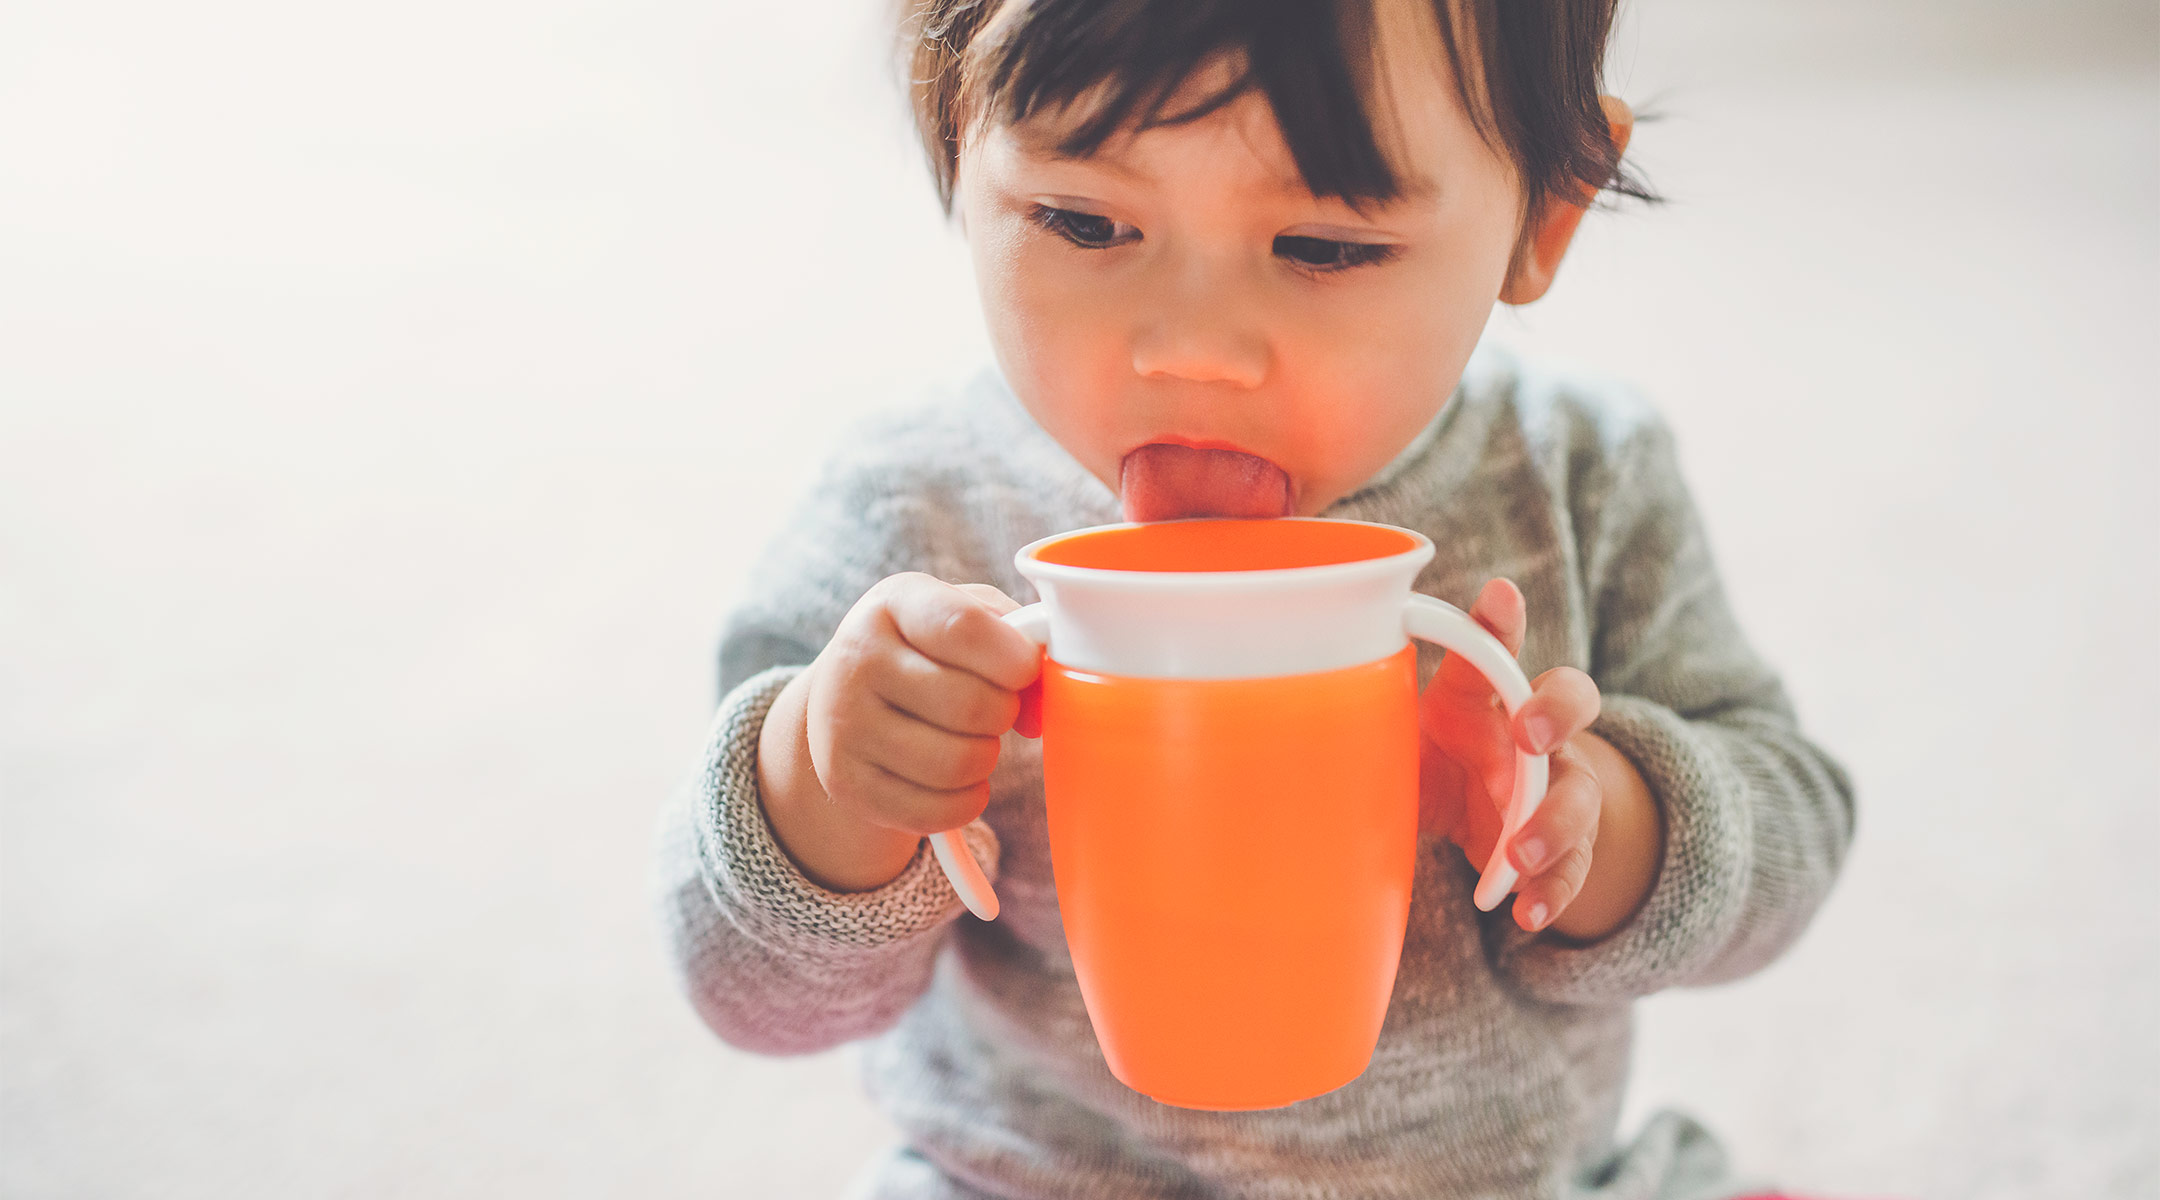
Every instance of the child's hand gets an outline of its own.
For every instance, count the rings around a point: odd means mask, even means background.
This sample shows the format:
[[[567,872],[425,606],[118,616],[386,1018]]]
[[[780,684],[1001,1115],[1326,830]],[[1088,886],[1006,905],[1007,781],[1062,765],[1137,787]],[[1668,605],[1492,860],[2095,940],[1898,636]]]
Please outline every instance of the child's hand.
[[[1005,730],[1012,728],[1021,706],[1020,691],[1036,679],[1041,661],[1037,644],[998,618],[1020,606],[996,588],[985,584],[950,585],[926,574],[910,572],[888,577],[872,587],[852,608],[812,665],[805,704],[809,753],[818,781],[835,807],[869,824],[920,836],[956,828],[979,816],[988,803],[988,780]]]
[[[1585,730],[1600,714],[1600,697],[1596,685],[1583,671],[1556,666],[1533,681],[1533,694],[1511,723],[1501,701],[1481,674],[1458,655],[1445,657],[1420,699],[1421,749],[1421,830],[1456,842],[1480,871],[1489,860],[1513,790],[1515,749],[1551,754],[1548,792],[1536,813],[1511,844],[1508,856],[1522,875],[1514,911],[1519,925],[1533,931],[1548,926],[1578,895],[1589,872],[1603,798],[1599,780],[1568,739]],[[1519,654],[1525,630],[1524,598],[1510,580],[1490,580],[1468,612],[1514,654]]]

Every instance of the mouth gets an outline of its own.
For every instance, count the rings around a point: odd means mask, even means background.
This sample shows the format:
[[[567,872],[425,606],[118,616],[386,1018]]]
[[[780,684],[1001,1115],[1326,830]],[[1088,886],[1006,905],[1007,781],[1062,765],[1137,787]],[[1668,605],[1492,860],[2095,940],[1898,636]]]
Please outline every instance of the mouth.
[[[1152,442],[1134,449],[1123,458],[1120,470],[1120,502],[1125,519],[1133,523],[1198,518],[1272,518],[1288,516],[1292,509],[1292,483],[1286,472],[1272,461],[1221,442],[1187,442],[1181,439]]]

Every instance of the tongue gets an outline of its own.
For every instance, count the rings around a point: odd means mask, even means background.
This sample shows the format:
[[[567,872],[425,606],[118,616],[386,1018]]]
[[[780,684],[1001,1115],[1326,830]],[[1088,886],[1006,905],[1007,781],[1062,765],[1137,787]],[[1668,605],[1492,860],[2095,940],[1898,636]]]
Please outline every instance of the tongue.
[[[1289,480],[1281,468],[1263,458],[1234,451],[1156,443],[1140,447],[1125,458],[1121,470],[1120,487],[1123,512],[1127,522],[1144,522],[1206,517],[1271,518],[1289,515]]]

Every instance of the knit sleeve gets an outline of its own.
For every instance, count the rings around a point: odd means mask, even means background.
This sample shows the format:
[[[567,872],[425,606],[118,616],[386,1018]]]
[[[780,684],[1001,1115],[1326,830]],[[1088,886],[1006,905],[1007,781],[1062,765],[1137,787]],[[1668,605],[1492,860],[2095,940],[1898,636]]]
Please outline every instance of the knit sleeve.
[[[1523,992],[1551,1003],[1617,1003],[1669,987],[1711,985],[1748,975],[1772,961],[1797,939],[1827,896],[1854,833],[1854,789],[1845,768],[1803,734],[1781,681],[1748,645],[1729,609],[1698,514],[1680,473],[1672,434],[1653,413],[1617,448],[1613,469],[1570,501],[1581,545],[1586,595],[1592,609],[1592,675],[1603,696],[1601,715],[1591,727],[1637,767],[1662,814],[1665,837],[1658,877],[1641,908],[1623,926],[1591,944],[1499,923],[1499,969]]]
[[[756,772],[758,734],[774,697],[803,668],[778,667],[762,672],[732,691],[716,717],[692,777],[674,796],[660,823],[656,881],[661,917],[681,987],[702,1019],[720,1038],[742,1049],[774,1054],[807,1053],[884,1031],[925,991],[941,936],[963,907],[925,842],[896,879],[863,893],[833,893],[805,877],[774,838],[759,801]],[[993,877],[999,848],[987,825],[978,820],[965,827],[965,840]]]
[[[905,570],[929,551],[921,504],[885,458],[842,448],[751,570],[746,594],[730,615],[720,648],[721,703],[689,776],[664,807],[658,823],[650,886],[678,982],[700,1017],[720,1038],[742,1049],[775,1054],[812,1052],[885,1031],[924,992],[945,933],[964,908],[924,841],[897,878],[871,892],[835,893],[807,878],[775,838],[760,800],[756,763],[762,722],[779,692],[814,659],[852,605],[880,578]],[[962,832],[977,861],[995,879],[999,845],[987,824],[978,819]]]

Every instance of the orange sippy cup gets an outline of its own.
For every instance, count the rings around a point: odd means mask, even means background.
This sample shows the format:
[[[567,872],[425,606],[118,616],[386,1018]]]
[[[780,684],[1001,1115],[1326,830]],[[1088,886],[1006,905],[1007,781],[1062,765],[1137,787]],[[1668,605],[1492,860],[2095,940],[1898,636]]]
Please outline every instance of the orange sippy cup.
[[[1415,530],[1315,517],[1113,524],[1052,536],[1019,550],[1015,563],[1043,597],[1004,618],[1047,648],[1040,681],[1044,790],[1056,892],[1079,987],[1110,1072],[1130,1087],[1165,1104],[1221,1111],[1278,1107],[1328,1092],[1356,1078],[1371,1059],[1390,997],[1407,923],[1418,825],[1418,694],[1412,636],[1433,642],[1477,666],[1512,713],[1532,694],[1527,678],[1502,644],[1458,608],[1411,590],[1434,545]],[[1489,912],[1517,882],[1503,848],[1543,800],[1548,761],[1520,751],[1506,825],[1473,896]],[[994,918],[996,898],[955,831],[934,836],[932,848],[970,910]]]

